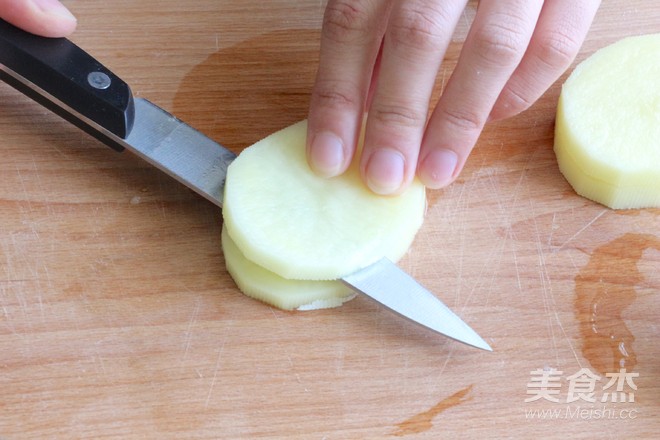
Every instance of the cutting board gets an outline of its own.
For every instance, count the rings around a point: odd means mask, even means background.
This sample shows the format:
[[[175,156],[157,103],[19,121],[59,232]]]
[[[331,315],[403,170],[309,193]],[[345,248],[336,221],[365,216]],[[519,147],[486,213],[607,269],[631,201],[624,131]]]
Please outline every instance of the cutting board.
[[[446,190],[429,192],[426,222],[401,265],[475,328],[493,346],[493,353],[476,350],[420,329],[360,296],[339,309],[285,313],[241,295],[226,272],[220,246],[221,210],[130,154],[114,152],[0,83],[0,440],[102,438],[212,439],[263,438],[342,439],[383,438],[656,438],[660,430],[660,344],[660,212],[656,210],[613,211],[575,195],[558,170],[552,150],[555,106],[563,76],[533,107],[516,118],[487,126],[460,179]],[[280,0],[113,1],[66,1],[79,19],[79,28],[72,38],[127,81],[136,95],[149,98],[236,152],[272,132],[305,117],[316,65],[324,2]],[[645,0],[604,1],[578,60],[625,36],[660,31],[660,6]],[[439,74],[436,98],[453,68],[478,2],[469,2]]]

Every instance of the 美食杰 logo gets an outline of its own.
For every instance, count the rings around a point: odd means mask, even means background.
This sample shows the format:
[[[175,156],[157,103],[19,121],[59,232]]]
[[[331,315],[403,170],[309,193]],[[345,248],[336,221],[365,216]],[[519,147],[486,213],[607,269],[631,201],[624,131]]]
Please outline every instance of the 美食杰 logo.
[[[594,373],[589,368],[582,368],[573,374],[565,376],[563,371],[550,368],[531,370],[524,403],[543,401],[567,404],[566,408],[540,409],[534,409],[526,408],[525,413],[527,418],[546,419],[566,419],[570,418],[589,419],[635,419],[638,414],[637,410],[628,406],[608,406],[608,404],[630,404],[635,402],[635,392],[637,388],[634,380],[639,377],[639,373],[628,372],[622,368],[618,372],[606,373],[604,377]]]

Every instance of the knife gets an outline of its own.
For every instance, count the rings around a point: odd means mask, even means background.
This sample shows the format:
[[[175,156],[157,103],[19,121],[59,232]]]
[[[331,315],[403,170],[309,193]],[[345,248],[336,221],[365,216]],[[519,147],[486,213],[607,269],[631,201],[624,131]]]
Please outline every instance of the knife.
[[[128,85],[95,59],[70,41],[63,38],[52,39],[32,35],[0,20],[0,79],[117,151],[129,150],[217,205],[221,206],[227,168],[236,155],[146,99],[134,97]],[[400,315],[431,330],[471,346],[491,351],[491,347],[472,329],[437,298],[389,260],[383,259],[344,278],[343,282],[357,292],[362,293]]]

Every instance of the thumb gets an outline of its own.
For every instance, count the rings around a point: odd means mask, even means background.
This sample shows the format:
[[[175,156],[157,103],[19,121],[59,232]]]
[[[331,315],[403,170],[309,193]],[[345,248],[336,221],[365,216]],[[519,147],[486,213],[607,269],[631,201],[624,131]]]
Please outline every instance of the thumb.
[[[0,0],[0,17],[10,23],[27,31],[41,36],[50,37],[62,37],[67,36],[75,30],[77,22],[76,19],[70,11],[57,0]]]

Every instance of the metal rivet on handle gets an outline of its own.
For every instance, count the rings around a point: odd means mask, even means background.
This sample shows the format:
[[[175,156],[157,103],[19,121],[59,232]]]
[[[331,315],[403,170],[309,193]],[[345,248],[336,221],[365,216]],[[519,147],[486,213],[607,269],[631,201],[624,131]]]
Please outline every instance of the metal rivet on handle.
[[[110,77],[106,74],[98,71],[94,71],[89,73],[87,79],[89,84],[96,89],[101,89],[99,90],[107,89],[111,85],[111,81]]]

